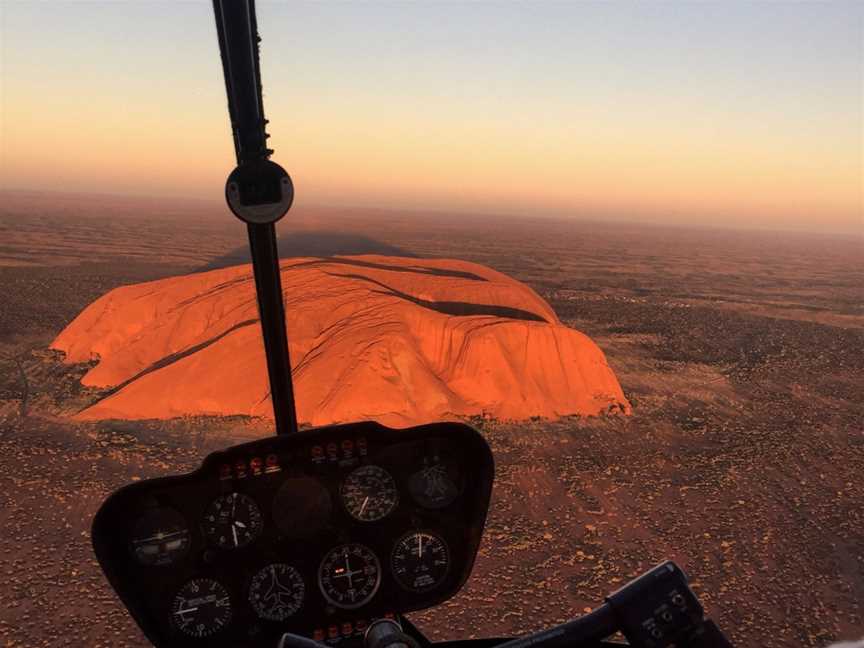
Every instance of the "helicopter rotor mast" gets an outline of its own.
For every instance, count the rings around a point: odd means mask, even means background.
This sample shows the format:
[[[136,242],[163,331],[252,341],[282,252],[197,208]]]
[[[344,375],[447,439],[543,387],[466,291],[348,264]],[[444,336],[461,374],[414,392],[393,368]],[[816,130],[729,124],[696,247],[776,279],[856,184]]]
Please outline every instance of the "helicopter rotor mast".
[[[273,151],[267,147],[266,120],[264,116],[260,74],[257,24],[254,0],[213,0],[213,4],[224,75],[236,157],[238,165],[229,176],[226,185],[226,200],[231,211],[247,225],[268,373],[271,397],[277,434],[295,433],[298,428],[285,319],[275,224],[289,209],[293,200],[293,183],[283,168],[269,159]]]

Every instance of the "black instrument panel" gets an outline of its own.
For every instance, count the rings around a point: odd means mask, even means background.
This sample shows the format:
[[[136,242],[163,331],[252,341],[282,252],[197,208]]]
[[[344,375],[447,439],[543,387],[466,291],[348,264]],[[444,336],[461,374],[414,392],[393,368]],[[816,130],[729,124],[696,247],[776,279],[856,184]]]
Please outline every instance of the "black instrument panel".
[[[130,484],[108,497],[93,521],[93,545],[102,569],[137,623],[155,646],[272,646],[286,630],[333,643],[359,636],[373,619],[433,607],[456,594],[470,573],[481,538],[489,502],[494,471],[491,452],[482,437],[470,427],[456,423],[442,423],[397,430],[366,422],[324,428],[248,442],[208,456],[196,472]]]

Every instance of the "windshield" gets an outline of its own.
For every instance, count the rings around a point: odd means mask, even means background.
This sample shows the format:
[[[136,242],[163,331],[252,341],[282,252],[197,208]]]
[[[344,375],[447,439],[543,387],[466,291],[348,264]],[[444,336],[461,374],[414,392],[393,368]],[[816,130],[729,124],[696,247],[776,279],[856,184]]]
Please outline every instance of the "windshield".
[[[668,558],[682,566],[710,615],[738,646],[818,646],[864,635],[864,404],[864,237],[861,186],[862,5],[855,3],[369,3],[261,3],[257,9],[268,142],[296,185],[295,205],[277,227],[291,366],[300,428],[372,419],[395,429],[436,421],[466,421],[483,435],[495,456],[495,481],[483,540],[470,578],[455,599],[408,617],[433,640],[517,636],[570,620],[640,573]],[[211,3],[58,3],[3,3],[0,231],[0,634],[4,645],[150,646],[98,569],[90,543],[91,519],[109,493],[130,482],[193,471],[211,451],[274,434],[273,411],[246,229],[224,206],[225,178],[236,165]]]

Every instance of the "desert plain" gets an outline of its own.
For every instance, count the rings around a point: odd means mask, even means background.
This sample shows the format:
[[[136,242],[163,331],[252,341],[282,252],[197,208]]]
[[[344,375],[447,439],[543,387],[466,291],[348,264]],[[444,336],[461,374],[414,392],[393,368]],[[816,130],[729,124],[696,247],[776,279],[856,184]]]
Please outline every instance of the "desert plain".
[[[632,408],[632,415],[518,421],[472,418],[494,449],[497,473],[485,539],[472,577],[456,599],[411,618],[434,639],[522,634],[567,620],[600,603],[605,595],[656,563],[671,557],[686,570],[709,613],[739,646],[819,646],[864,635],[864,240],[849,236],[508,216],[404,212],[382,209],[297,208],[278,226],[283,257],[372,254],[456,259],[483,264],[527,284],[552,307],[560,321],[588,335],[603,350]],[[0,195],[0,645],[9,648],[44,646],[141,647],[148,645],[103,578],[90,548],[89,527],[93,513],[109,493],[129,481],[192,470],[206,454],[237,441],[273,433],[270,420],[244,417],[184,417],[168,420],[71,420],[94,396],[79,380],[90,366],[65,364],[49,344],[87,305],[115,287],[247,262],[244,228],[220,204],[179,200],[9,192]]]

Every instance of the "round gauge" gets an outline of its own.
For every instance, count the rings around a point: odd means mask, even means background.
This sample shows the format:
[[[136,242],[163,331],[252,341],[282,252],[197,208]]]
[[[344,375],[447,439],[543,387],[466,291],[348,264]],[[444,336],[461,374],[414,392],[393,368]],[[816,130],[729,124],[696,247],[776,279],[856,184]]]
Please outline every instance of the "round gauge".
[[[434,534],[426,532],[413,532],[404,536],[396,543],[391,556],[391,569],[398,583],[405,589],[416,592],[421,592],[430,590],[441,584],[446,576],[450,566],[449,553],[447,546],[443,539]]]
[[[326,554],[321,563],[318,576],[321,591],[327,601],[339,608],[352,609],[360,607],[371,600],[379,587],[381,577],[379,560],[369,547],[354,543],[336,547]]]
[[[425,508],[432,509],[438,509],[446,507],[454,501],[458,495],[458,488],[447,466],[436,457],[432,457],[428,462],[424,462],[424,467],[412,475],[409,480],[409,489],[416,502]]]
[[[274,621],[284,621],[299,610],[302,604],[305,593],[305,585],[298,571],[292,566],[282,563],[268,565],[256,573],[252,579],[249,592],[249,601],[252,607],[261,618]]]
[[[184,519],[176,510],[169,508],[159,508],[148,512],[139,519],[134,525],[131,539],[131,550],[136,559],[140,564],[148,566],[156,566],[173,564],[185,555],[189,548],[190,542],[190,533]]]
[[[394,479],[388,472],[379,466],[371,465],[358,467],[345,478],[341,488],[341,496],[346,508],[351,515],[358,520],[366,522],[380,520],[392,512],[398,503],[399,497]]]
[[[220,631],[230,622],[232,614],[229,595],[227,591],[221,584],[214,580],[206,578],[198,578],[187,582],[174,597],[171,609],[171,617],[174,624],[181,632],[191,637],[201,638],[210,636]]]
[[[319,480],[307,476],[286,478],[275,495],[273,503],[273,519],[279,530],[289,538],[308,538],[322,530],[329,520],[332,512],[332,500],[329,492]]]
[[[236,491],[216,498],[208,507],[205,513],[202,525],[204,533],[211,543],[223,549],[233,549],[247,546],[259,536],[262,530],[262,520],[260,510],[253,499]]]

